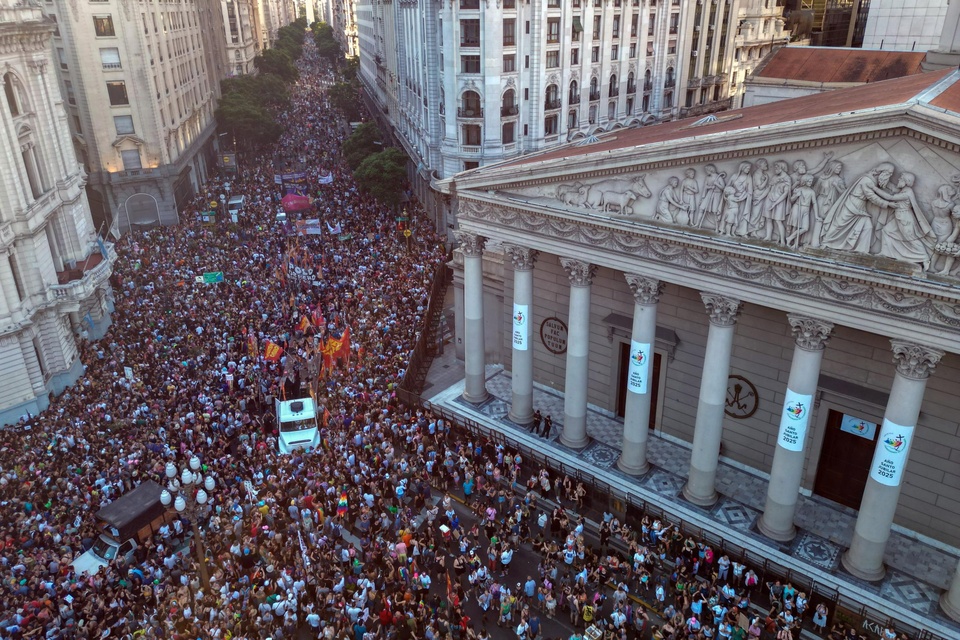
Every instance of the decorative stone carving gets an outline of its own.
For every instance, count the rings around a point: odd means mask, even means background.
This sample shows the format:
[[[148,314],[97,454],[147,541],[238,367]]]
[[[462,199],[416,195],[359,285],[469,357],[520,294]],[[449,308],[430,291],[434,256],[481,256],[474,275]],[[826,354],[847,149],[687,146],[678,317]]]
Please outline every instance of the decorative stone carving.
[[[513,264],[515,270],[532,270],[539,252],[530,248],[514,245],[505,245],[505,249]]]
[[[596,270],[596,266],[587,262],[571,258],[560,257],[559,260],[562,267],[566,272],[570,282],[571,286],[577,286],[581,287],[590,285]]]
[[[590,184],[575,182],[571,184],[558,185],[554,194],[556,198],[569,205],[604,211],[612,210],[618,214],[625,215],[635,213],[632,205],[638,198],[648,198],[652,195],[645,183],[645,174],[640,174],[631,179],[613,178],[603,180]]]
[[[456,231],[455,236],[465,257],[482,257],[483,250],[486,238],[474,233],[465,231]]]
[[[691,220],[694,227],[701,228],[707,223],[707,228],[716,227],[722,205],[723,191],[726,185],[726,174],[719,171],[714,164],[707,164],[704,168],[706,174],[700,194],[700,199],[695,220]]]
[[[710,323],[719,326],[733,326],[741,310],[742,305],[741,301],[733,298],[729,298],[715,294],[701,292],[701,297],[703,301],[710,319]]]
[[[796,344],[805,350],[812,351],[823,350],[830,336],[835,324],[826,321],[811,317],[792,314],[788,314],[788,319]]]
[[[670,177],[666,186],[659,193],[654,219],[671,223],[680,223],[680,214],[686,215],[688,210],[681,199],[680,190],[680,180],[676,177]]]
[[[624,276],[633,294],[636,303],[642,305],[653,305],[658,303],[659,299],[662,294],[665,287],[665,283],[661,281],[636,274],[629,273],[625,273]]]
[[[897,372],[905,377],[915,380],[922,380],[927,378],[932,374],[940,360],[944,355],[944,351],[911,342],[893,339],[891,343]]]

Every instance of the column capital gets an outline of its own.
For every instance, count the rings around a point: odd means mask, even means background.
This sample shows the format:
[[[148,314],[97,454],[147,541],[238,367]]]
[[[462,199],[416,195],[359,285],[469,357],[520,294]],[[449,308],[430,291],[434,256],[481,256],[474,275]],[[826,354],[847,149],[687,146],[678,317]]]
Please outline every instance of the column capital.
[[[624,277],[633,294],[636,303],[643,305],[653,305],[657,304],[666,284],[656,279],[650,278],[636,274],[629,273],[625,273]]]
[[[724,297],[716,294],[701,292],[700,294],[710,319],[710,323],[719,326],[731,326],[735,325],[737,317],[741,310],[741,301],[737,299]]]
[[[944,351],[907,341],[892,339],[891,343],[894,356],[893,360],[896,365],[897,372],[908,379],[923,380],[930,376],[943,356]]]
[[[571,258],[560,257],[559,260],[562,267],[567,273],[571,286],[589,286],[596,271],[596,266],[587,262]]]
[[[810,351],[816,351],[824,349],[834,327],[834,324],[817,318],[788,313],[788,319],[796,343],[800,348]]]
[[[513,264],[514,270],[532,270],[539,254],[539,251],[530,248],[517,245],[513,245],[507,244],[505,249]]]
[[[460,248],[465,256],[470,257],[478,257],[482,256],[483,250],[486,240],[484,237],[472,232],[464,231],[456,231],[455,236],[460,244]]]

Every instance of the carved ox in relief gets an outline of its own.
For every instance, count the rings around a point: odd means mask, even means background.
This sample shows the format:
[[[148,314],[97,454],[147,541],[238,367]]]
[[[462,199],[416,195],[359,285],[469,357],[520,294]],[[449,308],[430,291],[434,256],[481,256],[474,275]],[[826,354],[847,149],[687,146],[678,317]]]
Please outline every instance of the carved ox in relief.
[[[619,214],[627,215],[633,213],[631,206],[638,198],[648,198],[652,195],[645,182],[646,174],[641,174],[631,179],[608,179],[592,184],[585,184],[578,181],[557,185],[554,195],[558,200],[567,205],[605,211],[612,210]]]

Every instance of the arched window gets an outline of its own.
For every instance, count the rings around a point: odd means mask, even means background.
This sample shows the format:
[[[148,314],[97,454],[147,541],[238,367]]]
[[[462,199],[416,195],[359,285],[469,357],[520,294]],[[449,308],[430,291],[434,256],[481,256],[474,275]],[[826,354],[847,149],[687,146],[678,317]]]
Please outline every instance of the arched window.
[[[665,88],[672,88],[675,84],[675,71],[673,67],[668,67],[666,73],[664,85]]]
[[[568,103],[573,104],[579,103],[579,86],[577,80],[572,80],[569,86],[569,96]]]
[[[627,85],[627,93],[632,94],[636,92],[636,83],[635,76],[634,72],[630,72],[628,76]]]
[[[608,105],[608,113],[607,118],[610,120],[614,120],[616,117],[616,109],[617,105],[616,101],[610,101]]]
[[[466,117],[481,117],[482,115],[481,99],[478,93],[474,91],[467,91],[462,94],[461,103],[461,116]]]
[[[608,97],[614,97],[618,95],[619,91],[619,87],[618,78],[616,74],[612,74],[610,77],[609,82]]]
[[[30,129],[24,127],[18,133],[18,140],[21,151],[21,158],[31,193],[34,199],[38,198],[46,191],[42,170],[42,164]]]
[[[515,99],[515,91],[509,88],[503,95],[502,99],[501,114],[503,117],[517,115],[518,110]]]
[[[559,89],[558,85],[554,84],[551,84],[546,87],[545,96],[545,109],[556,109],[560,108]]]
[[[589,116],[588,120],[589,124],[596,124],[597,118],[597,106],[598,105],[594,104],[590,106],[589,112]]]
[[[651,70],[647,69],[644,75],[644,91],[650,91],[652,88],[652,75]]]
[[[599,79],[596,77],[592,77],[590,84],[590,100],[599,100]]]
[[[21,115],[24,111],[21,99],[22,94],[20,84],[15,76],[12,72],[8,72],[3,76],[4,91],[8,108],[11,115],[15,117]]]

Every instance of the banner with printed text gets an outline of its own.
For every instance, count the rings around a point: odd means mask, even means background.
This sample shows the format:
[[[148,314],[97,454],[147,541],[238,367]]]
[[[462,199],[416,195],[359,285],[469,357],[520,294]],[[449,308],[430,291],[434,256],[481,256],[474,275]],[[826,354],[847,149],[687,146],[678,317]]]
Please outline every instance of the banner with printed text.
[[[877,424],[852,416],[844,414],[841,421],[840,430],[872,441],[874,439],[877,429]]]
[[[513,348],[520,351],[524,351],[528,349],[529,318],[528,311],[529,305],[513,304]]]
[[[870,470],[870,477],[883,485],[892,486],[899,486],[902,481],[903,474],[907,461],[915,427],[898,425],[884,418]]]
[[[803,451],[810,415],[812,396],[798,393],[788,388],[787,390],[779,427],[778,444],[789,451]]]
[[[628,371],[627,388],[630,392],[642,395],[649,392],[649,380],[652,356],[651,344],[631,341]]]

